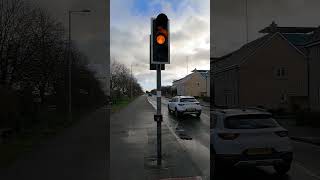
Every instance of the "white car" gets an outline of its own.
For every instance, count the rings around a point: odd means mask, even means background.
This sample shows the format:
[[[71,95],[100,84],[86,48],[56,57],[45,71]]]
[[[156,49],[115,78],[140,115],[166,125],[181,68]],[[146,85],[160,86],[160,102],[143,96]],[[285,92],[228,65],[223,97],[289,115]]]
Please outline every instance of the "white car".
[[[211,166],[213,169],[213,173],[218,173],[229,167],[252,166],[273,166],[276,172],[280,174],[286,174],[290,169],[293,156],[292,147],[288,135],[288,131],[279,125],[272,117],[270,113],[256,108],[247,108],[245,109],[232,109],[216,110],[211,112],[210,142],[211,156]]]
[[[174,112],[177,117],[184,114],[196,114],[198,118],[199,117],[200,117],[202,109],[201,105],[200,104],[194,97],[190,96],[176,96],[169,101],[168,105],[168,109],[169,113]]]

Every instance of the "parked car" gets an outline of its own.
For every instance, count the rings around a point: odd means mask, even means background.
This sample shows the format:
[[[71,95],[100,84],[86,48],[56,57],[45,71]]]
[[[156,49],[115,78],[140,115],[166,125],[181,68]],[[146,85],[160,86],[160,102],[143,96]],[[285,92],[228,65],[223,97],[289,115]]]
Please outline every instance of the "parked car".
[[[213,169],[213,173],[217,173],[222,172],[229,167],[251,166],[273,166],[276,172],[280,174],[286,174],[290,169],[293,155],[292,148],[288,135],[288,131],[282,127],[273,119],[271,114],[263,110],[252,108],[247,108],[245,109],[232,109],[216,110],[211,112],[210,136],[211,136],[210,142],[211,154],[211,166]]]
[[[170,113],[174,112],[177,117],[178,117],[185,114],[196,114],[197,117],[200,117],[202,109],[201,105],[200,104],[194,97],[190,96],[176,96],[169,101],[168,105],[168,109],[169,113]]]

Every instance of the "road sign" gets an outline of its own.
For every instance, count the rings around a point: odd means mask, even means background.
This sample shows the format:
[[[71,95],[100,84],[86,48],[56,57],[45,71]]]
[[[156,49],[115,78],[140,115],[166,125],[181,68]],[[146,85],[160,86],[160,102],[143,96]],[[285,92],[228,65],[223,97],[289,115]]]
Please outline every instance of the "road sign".
[[[151,20],[151,56],[152,56],[151,60],[151,64],[170,64],[170,31],[169,20],[166,15],[161,13],[154,19],[153,17]]]

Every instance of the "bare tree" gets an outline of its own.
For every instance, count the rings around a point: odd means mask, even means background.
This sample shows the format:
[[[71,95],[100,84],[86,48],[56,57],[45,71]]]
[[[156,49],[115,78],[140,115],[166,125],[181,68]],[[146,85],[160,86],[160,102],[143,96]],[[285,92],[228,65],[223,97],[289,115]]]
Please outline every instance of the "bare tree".
[[[125,65],[118,62],[113,62],[111,65],[111,95],[113,99],[118,99],[124,96],[129,96],[132,88],[133,95],[136,96],[140,95],[142,93],[142,89],[136,78],[132,77],[131,76],[130,71]]]

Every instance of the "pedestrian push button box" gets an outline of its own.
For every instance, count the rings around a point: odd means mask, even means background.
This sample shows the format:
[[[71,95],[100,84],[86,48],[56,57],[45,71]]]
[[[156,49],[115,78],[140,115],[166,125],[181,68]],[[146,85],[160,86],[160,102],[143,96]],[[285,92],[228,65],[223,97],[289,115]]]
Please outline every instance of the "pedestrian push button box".
[[[162,122],[163,118],[163,116],[161,115],[154,115],[154,120],[157,122]]]

